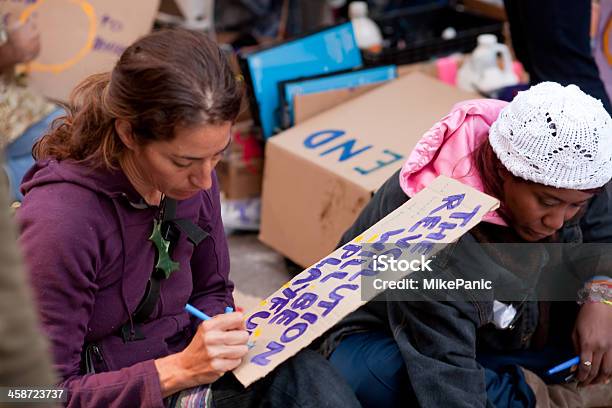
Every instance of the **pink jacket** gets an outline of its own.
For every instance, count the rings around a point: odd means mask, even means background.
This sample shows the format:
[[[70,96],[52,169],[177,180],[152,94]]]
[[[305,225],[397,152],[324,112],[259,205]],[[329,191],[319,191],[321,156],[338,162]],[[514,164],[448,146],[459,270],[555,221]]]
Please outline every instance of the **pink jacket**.
[[[471,153],[488,137],[489,129],[507,103],[503,101],[488,99],[476,99],[461,102],[455,105],[447,116],[432,126],[430,130],[426,132],[417,144],[404,164],[400,173],[400,185],[404,191],[410,198],[424,188],[439,175],[447,175],[483,192],[483,185],[480,175],[476,172],[471,159]],[[507,225],[503,219],[493,210],[484,216],[483,220],[494,224]]]

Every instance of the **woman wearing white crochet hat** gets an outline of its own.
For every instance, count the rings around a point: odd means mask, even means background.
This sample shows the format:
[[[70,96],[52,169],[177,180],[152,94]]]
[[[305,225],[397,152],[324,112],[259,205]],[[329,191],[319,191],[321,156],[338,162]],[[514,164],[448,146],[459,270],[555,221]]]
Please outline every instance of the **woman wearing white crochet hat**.
[[[442,173],[499,199],[502,205],[457,242],[438,254],[431,264],[437,277],[450,280],[459,277],[492,278],[493,290],[477,294],[418,291],[409,295],[388,290],[383,296],[388,302],[371,302],[342,320],[325,338],[321,348],[354,389],[364,407],[384,406],[459,407],[571,407],[612,406],[612,260],[608,262],[602,246],[592,246],[588,257],[578,250],[580,243],[612,243],[612,120],[600,102],[572,85],[565,87],[548,81],[521,93],[510,103],[494,100],[472,100],[458,104],[423,136],[400,171],[385,183],[341,240],[347,242],[397,208]],[[525,301],[540,289],[550,293],[546,300],[561,300],[549,284],[555,283],[580,302]],[[569,381],[570,372],[549,376],[546,370],[574,356],[580,357],[574,381]],[[526,243],[518,251],[509,245],[467,245],[472,244]],[[567,279],[567,265],[574,275],[573,281]]]

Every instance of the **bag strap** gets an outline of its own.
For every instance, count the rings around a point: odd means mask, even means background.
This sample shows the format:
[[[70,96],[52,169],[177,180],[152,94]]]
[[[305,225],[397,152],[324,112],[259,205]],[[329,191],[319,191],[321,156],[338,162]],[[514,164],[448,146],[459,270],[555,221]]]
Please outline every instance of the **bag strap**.
[[[169,243],[167,253],[168,259],[161,259],[165,254],[160,253],[160,245],[156,244],[157,253],[156,262],[142,298],[132,315],[132,319],[121,326],[121,335],[124,342],[141,340],[145,338],[138,326],[150,317],[158,303],[162,281],[168,278],[175,268],[178,269],[178,264],[172,261],[170,257],[182,233],[196,246],[210,235],[189,219],[176,219],[177,200],[165,198],[163,203],[160,229],[161,239]],[[149,239],[155,242],[154,236],[158,221],[156,219],[153,233]]]

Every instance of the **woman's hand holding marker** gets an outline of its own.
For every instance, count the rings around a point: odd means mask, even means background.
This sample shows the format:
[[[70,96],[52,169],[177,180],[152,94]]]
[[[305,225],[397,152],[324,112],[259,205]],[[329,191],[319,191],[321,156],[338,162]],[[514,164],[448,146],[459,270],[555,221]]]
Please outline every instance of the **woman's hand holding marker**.
[[[228,371],[232,370],[238,366],[248,351],[247,343],[249,335],[245,329],[242,313],[236,312],[230,307],[226,307],[226,313],[217,315],[212,318],[188,304],[185,310],[204,321],[198,327],[197,331],[190,344],[180,352],[155,361],[160,375],[163,396],[170,395],[179,390],[203,384],[209,384],[217,380]]]

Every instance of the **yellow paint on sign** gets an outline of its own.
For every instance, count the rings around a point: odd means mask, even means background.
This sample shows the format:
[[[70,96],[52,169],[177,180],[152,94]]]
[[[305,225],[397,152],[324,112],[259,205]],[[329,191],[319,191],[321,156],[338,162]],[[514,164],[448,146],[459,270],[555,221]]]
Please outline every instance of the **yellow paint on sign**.
[[[81,60],[92,50],[97,29],[96,15],[93,6],[86,1],[82,0],[67,0],[78,5],[87,17],[89,22],[89,27],[87,37],[85,41],[85,45],[73,56],[67,60],[61,63],[51,64],[44,64],[34,61],[26,65],[26,71],[33,72],[51,72],[57,74],[62,72],[73,66]],[[35,10],[48,0],[39,0],[39,1],[27,7],[21,14],[19,20],[23,24]]]
[[[379,236],[381,234],[374,234],[370,239],[365,242],[370,243],[377,241],[376,240]]]

